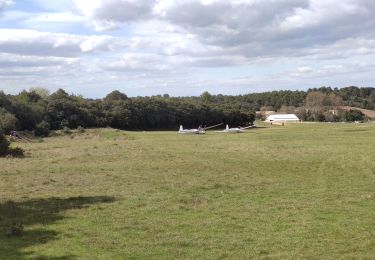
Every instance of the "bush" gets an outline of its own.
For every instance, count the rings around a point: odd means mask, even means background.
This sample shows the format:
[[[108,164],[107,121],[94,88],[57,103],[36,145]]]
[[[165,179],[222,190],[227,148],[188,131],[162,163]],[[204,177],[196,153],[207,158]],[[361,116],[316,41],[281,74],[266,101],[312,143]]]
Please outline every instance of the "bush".
[[[50,124],[48,122],[44,121],[43,121],[38,124],[37,124],[35,129],[34,130],[34,135],[37,136],[45,137],[49,136],[50,132]]]
[[[344,111],[342,115],[343,119],[347,122],[362,121],[364,120],[364,115],[361,111],[355,110],[350,110],[348,111]]]
[[[338,116],[328,111],[327,111],[323,113],[326,122],[337,122],[338,120]]]
[[[25,151],[21,148],[17,147],[13,148],[9,147],[10,144],[4,135],[0,131],[0,157],[2,157],[7,156],[20,158],[24,157],[24,155]]]
[[[0,108],[0,131],[3,131],[4,133],[8,133],[13,130],[16,130],[17,119],[14,115],[10,113],[6,110],[2,108]]]
[[[66,126],[65,126],[62,131],[64,134],[71,134],[72,133],[70,129]]]
[[[17,158],[22,158],[24,157],[24,153],[25,153],[24,149],[23,149],[19,147],[14,147],[16,148],[9,148],[7,154],[7,156]]]
[[[63,129],[70,127],[69,126],[69,121],[65,119],[63,119],[60,123],[60,127]]]
[[[86,132],[85,131],[85,128],[81,126],[78,126],[77,128],[77,132],[82,133]]]
[[[8,141],[2,132],[0,132],[0,156],[6,156],[8,152],[10,143]]]

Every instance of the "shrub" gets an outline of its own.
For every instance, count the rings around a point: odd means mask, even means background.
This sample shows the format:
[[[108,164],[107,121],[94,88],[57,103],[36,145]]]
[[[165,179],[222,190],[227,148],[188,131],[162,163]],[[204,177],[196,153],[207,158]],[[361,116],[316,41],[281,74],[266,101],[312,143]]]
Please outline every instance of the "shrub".
[[[62,131],[64,134],[71,134],[72,133],[70,129],[66,126],[65,125]]]
[[[328,111],[327,111],[323,113],[326,122],[337,122],[338,120],[338,116]]]
[[[2,132],[0,132],[0,156],[6,156],[8,152],[10,143],[8,141]]]
[[[25,151],[22,148],[18,147],[13,148],[9,147],[10,144],[4,135],[0,132],[0,157],[2,157],[7,156],[20,158],[24,157],[24,155]]]
[[[49,123],[45,121],[42,121],[38,124],[37,124],[34,130],[34,135],[36,136],[40,136],[45,137],[49,136],[50,132],[50,125]]]
[[[85,128],[81,126],[78,126],[77,128],[77,132],[82,133],[86,132],[85,131]]]
[[[14,115],[10,113],[6,110],[2,108],[0,108],[0,131],[3,131],[4,133],[8,133],[13,130],[16,130],[17,119]]]
[[[24,153],[25,153],[24,149],[23,149],[19,147],[14,147],[16,148],[9,148],[7,154],[7,156],[17,158],[22,158],[24,157]]]
[[[68,120],[64,119],[60,122],[60,127],[63,129],[68,128],[69,124]]]
[[[348,122],[361,121],[365,120],[364,119],[364,115],[361,111],[355,110],[350,110],[348,111],[344,111],[342,115],[343,119]]]

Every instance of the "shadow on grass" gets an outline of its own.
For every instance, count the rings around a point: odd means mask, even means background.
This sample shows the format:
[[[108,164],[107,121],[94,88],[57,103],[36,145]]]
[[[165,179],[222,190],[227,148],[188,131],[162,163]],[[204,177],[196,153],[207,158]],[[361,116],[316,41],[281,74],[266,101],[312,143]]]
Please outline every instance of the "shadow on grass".
[[[40,259],[75,259],[76,257],[72,255],[51,258],[51,257],[35,255],[36,252],[25,253],[23,250],[28,247],[45,243],[56,238],[59,234],[56,232],[48,229],[48,225],[65,218],[61,213],[66,210],[75,209],[82,209],[92,204],[103,203],[109,203],[115,201],[114,197],[102,196],[95,196],[93,197],[82,197],[58,198],[38,199],[19,202],[8,201],[0,204],[0,259],[23,259],[29,257]],[[47,229],[37,229],[27,230],[30,225],[45,225]]]

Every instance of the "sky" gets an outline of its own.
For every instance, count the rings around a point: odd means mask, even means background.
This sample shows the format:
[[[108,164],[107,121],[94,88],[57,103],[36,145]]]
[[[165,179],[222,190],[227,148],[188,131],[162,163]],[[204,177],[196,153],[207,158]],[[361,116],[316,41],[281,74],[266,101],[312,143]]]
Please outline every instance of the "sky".
[[[352,85],[374,87],[375,71],[375,1],[371,0],[0,0],[0,90],[13,95],[23,90],[38,87],[47,88],[52,92],[62,88],[71,93],[91,98],[100,98],[114,90],[118,90],[130,96],[147,96],[167,93],[172,96],[190,96],[199,95],[205,91],[215,94],[234,95],[285,89],[300,90],[322,86],[343,87]]]

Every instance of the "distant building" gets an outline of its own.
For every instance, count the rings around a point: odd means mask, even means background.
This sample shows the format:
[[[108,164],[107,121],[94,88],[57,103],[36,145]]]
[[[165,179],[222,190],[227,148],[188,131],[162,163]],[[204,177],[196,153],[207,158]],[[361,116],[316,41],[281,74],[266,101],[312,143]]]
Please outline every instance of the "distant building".
[[[293,123],[300,122],[300,119],[294,114],[271,114],[266,118],[265,122],[272,123]]]

